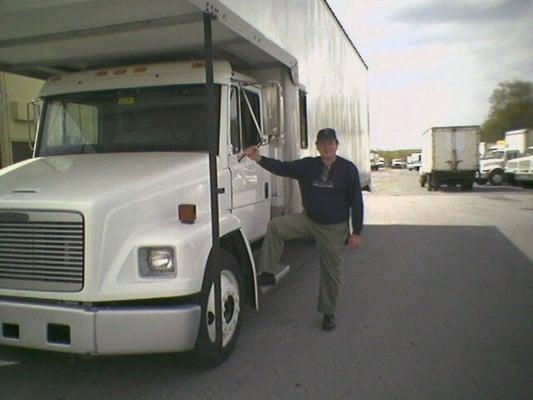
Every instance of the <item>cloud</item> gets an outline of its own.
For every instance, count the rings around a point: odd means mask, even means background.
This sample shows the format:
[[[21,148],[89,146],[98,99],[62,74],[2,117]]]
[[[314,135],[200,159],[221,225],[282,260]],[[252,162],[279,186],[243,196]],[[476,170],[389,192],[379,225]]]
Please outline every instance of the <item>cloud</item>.
[[[533,3],[529,0],[489,0],[482,2],[475,0],[452,1],[432,0],[422,3],[409,5],[400,9],[395,10],[391,15],[392,20],[412,27],[414,41],[408,43],[413,46],[436,42],[447,43],[466,43],[472,54],[478,58],[479,64],[483,66],[482,76],[484,80],[491,83],[495,80],[522,79],[533,79],[533,53],[529,51],[531,40],[531,22],[533,18]]]
[[[402,8],[393,13],[392,18],[394,20],[417,24],[445,23],[456,22],[472,24],[478,24],[491,23],[501,21],[508,21],[516,18],[520,18],[532,12],[531,0],[489,0],[482,2],[478,0],[465,0],[461,1],[439,0],[433,0],[417,5],[413,5]]]
[[[371,136],[371,146],[386,149],[419,147],[421,140],[421,132],[432,126],[447,126],[457,124],[481,124],[489,109],[488,98],[499,82],[514,79],[533,80],[533,54],[530,50],[530,22],[533,18],[533,2],[529,0],[379,0],[328,0],[369,65],[369,77]]]

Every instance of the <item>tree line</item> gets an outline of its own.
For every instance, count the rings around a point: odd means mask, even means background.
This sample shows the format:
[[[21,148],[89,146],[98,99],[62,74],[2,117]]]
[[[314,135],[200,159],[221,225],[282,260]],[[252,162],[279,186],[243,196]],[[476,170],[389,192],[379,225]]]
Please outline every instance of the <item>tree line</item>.
[[[513,80],[499,83],[497,87],[492,93],[489,100],[490,107],[488,115],[485,121],[482,125],[482,133],[481,140],[485,142],[495,142],[504,138],[505,132],[513,130],[528,128],[533,128],[533,86],[532,82]]]

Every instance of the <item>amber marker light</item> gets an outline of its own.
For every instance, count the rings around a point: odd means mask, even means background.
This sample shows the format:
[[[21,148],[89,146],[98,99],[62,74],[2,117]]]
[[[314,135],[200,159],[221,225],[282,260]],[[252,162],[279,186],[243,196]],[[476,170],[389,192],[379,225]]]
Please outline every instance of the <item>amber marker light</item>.
[[[206,62],[204,61],[193,61],[191,64],[191,68],[194,69],[205,68],[206,66]]]
[[[196,205],[194,204],[180,204],[178,207],[179,220],[183,223],[192,224],[195,222],[197,216],[196,211]]]

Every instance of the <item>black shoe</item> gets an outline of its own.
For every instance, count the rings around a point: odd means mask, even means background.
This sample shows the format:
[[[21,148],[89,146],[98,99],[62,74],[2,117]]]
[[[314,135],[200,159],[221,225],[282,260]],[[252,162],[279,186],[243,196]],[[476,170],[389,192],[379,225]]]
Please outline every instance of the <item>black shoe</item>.
[[[276,282],[276,278],[274,274],[266,272],[262,272],[258,277],[257,275],[257,283],[259,287],[269,286],[273,286]]]
[[[335,329],[336,325],[335,320],[335,316],[332,314],[325,314],[323,318],[322,325],[322,329],[326,331],[331,331]]]

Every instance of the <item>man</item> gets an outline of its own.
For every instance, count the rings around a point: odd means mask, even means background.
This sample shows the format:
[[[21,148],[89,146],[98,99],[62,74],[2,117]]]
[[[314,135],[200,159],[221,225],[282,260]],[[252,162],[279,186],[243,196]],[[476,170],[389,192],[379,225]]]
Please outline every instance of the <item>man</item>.
[[[353,163],[336,155],[339,143],[334,129],[328,128],[319,131],[317,135],[316,144],[320,157],[309,157],[289,162],[284,162],[261,156],[257,147],[253,146],[245,149],[244,154],[267,170],[276,175],[298,179],[302,193],[304,212],[275,218],[270,221],[263,244],[259,266],[262,273],[258,278],[258,285],[263,286],[274,285],[277,271],[285,240],[301,238],[314,239],[320,260],[320,284],[318,304],[318,311],[323,314],[322,328],[328,332],[336,327],[334,315],[340,282],[340,270],[343,250],[346,243],[351,251],[360,247],[363,216],[363,206],[361,189],[358,171]],[[350,211],[351,213],[351,232],[349,227]]]

